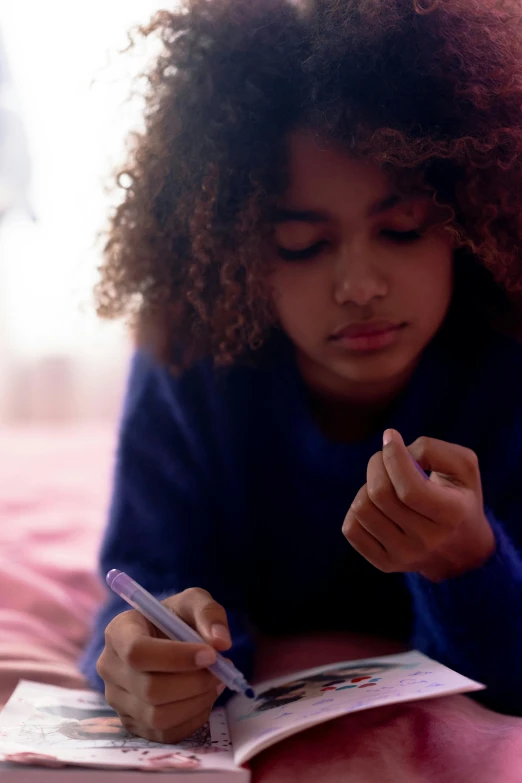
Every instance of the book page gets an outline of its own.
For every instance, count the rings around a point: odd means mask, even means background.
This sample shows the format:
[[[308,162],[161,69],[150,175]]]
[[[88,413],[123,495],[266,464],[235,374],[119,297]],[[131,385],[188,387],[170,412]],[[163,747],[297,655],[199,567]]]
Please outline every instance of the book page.
[[[106,703],[101,695],[95,692],[74,690],[31,682],[21,681],[0,716],[0,755],[4,760],[49,765],[69,764],[117,769],[193,771],[213,770],[217,771],[234,770],[243,776],[234,763],[226,714],[222,708],[214,710],[207,725],[191,737],[175,745],[164,745],[148,741],[127,733],[116,714]]]
[[[260,751],[291,735],[310,727],[342,715],[378,706],[482,689],[482,685],[462,676],[416,651],[400,654],[332,664],[264,682],[255,688],[256,698],[252,701],[241,695],[233,697],[226,708],[236,764],[243,764]]]

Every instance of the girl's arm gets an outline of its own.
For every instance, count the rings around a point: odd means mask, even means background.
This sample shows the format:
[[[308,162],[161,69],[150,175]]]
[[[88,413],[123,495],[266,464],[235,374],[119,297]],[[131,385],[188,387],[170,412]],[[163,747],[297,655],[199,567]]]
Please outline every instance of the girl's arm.
[[[176,380],[143,353],[134,357],[124,409],[117,453],[114,486],[108,525],[103,540],[100,559],[100,570],[102,579],[112,567],[125,571],[155,596],[163,598],[191,587],[203,587],[226,608],[234,646],[227,654],[247,677],[251,674],[253,651],[245,617],[240,580],[225,558],[226,522],[219,499],[220,487],[210,456],[215,450],[211,441],[211,426],[206,431],[202,423],[209,420],[205,406],[207,381],[201,368],[192,370]],[[107,600],[96,618],[92,637],[81,662],[81,669],[93,687],[103,691],[103,682],[96,671],[96,662],[103,649],[105,627],[117,614],[129,608],[118,595],[107,591]]]
[[[496,550],[484,565],[463,575],[437,583],[429,581],[418,574],[406,574],[413,599],[416,619],[413,641],[415,647],[460,672],[487,685],[487,690],[479,694],[479,698],[489,706],[501,712],[522,715],[522,558],[520,553],[522,540],[522,490],[519,501],[503,510],[502,521],[487,509],[487,517],[495,535]],[[522,470],[518,480],[522,481]]]
[[[475,453],[459,445],[428,438],[420,438],[407,449],[398,432],[385,432],[383,451],[373,456],[368,466],[367,481],[354,500],[344,523],[345,535],[355,548],[378,568],[386,572],[403,572],[413,596],[415,623],[413,642],[420,650],[464,674],[485,684],[488,689],[481,698],[497,710],[522,714],[522,624],[519,619],[522,603],[522,424],[518,427],[515,415],[509,422],[509,432],[494,431],[495,441],[483,453],[483,477]],[[419,472],[411,456],[432,475],[430,480]]]

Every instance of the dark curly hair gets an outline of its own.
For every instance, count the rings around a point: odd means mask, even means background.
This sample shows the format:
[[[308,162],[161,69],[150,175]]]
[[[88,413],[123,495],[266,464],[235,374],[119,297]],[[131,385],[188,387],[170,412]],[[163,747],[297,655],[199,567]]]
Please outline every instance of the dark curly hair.
[[[226,364],[262,345],[274,324],[264,263],[274,201],[285,188],[286,141],[294,128],[307,127],[344,145],[348,151],[383,166],[396,180],[418,178],[438,202],[448,205],[452,216],[446,227],[454,234],[460,251],[480,269],[485,281],[476,285],[486,303],[516,301],[522,287],[522,7],[517,0],[185,0],[179,11],[158,13],[141,34],[161,37],[162,51],[147,75],[145,131],[135,137],[128,161],[117,177],[124,196],[111,217],[97,292],[97,311],[104,317],[130,316],[141,340],[174,367],[188,366],[199,357],[210,356]]]

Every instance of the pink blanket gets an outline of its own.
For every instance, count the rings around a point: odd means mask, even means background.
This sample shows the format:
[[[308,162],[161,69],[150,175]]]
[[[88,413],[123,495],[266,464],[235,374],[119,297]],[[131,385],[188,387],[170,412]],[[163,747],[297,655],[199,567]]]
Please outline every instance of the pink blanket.
[[[105,517],[112,458],[113,434],[105,428],[2,431],[0,438],[0,706],[20,677],[79,687],[85,685],[74,664],[88,635],[89,622],[102,594],[94,568],[99,536]],[[252,764],[255,783],[430,783],[522,783],[522,719],[500,716],[477,705],[467,696],[453,697],[376,709],[339,719],[285,741],[259,756]],[[263,644],[258,661],[258,677],[265,677],[323,663],[393,651],[385,641],[330,636],[322,639],[288,640]]]
[[[482,707],[467,696],[452,696],[408,704],[377,708],[332,721],[291,738],[264,752],[251,763],[256,783],[403,783],[522,783],[522,719],[498,715]],[[399,648],[383,641],[351,637],[333,636],[328,638],[300,640],[299,645],[290,639],[262,648],[258,676],[265,677],[345,659],[398,652]]]
[[[112,458],[113,436],[108,428],[98,428],[2,429],[0,437],[0,705],[5,702],[20,677],[80,687],[83,681],[74,666],[85,640],[88,625],[102,594],[95,573],[96,552],[105,514]]]

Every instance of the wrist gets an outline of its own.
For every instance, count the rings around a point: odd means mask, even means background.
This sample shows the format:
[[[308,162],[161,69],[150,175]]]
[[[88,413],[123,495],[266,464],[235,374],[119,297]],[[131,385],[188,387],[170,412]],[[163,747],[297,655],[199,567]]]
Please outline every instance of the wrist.
[[[483,524],[478,527],[474,524],[474,538],[460,530],[444,548],[434,554],[418,571],[421,576],[432,582],[439,582],[458,577],[482,567],[493,555],[496,549],[496,542],[494,533],[485,515],[484,514]]]

